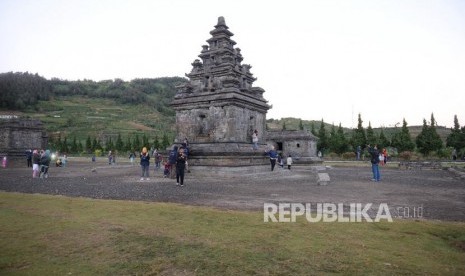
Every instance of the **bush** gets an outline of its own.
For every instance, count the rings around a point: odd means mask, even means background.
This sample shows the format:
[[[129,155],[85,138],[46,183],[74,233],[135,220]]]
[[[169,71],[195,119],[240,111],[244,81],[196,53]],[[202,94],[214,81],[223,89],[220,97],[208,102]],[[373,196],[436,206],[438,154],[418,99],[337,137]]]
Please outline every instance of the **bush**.
[[[412,159],[413,153],[410,151],[404,151],[400,153],[399,156],[400,159],[403,160],[407,161]]]
[[[102,150],[98,149],[96,149],[95,152],[95,156],[98,157],[102,156]]]
[[[353,159],[357,158],[356,157],[356,154],[353,152],[346,152],[342,154],[342,158],[346,160]]]

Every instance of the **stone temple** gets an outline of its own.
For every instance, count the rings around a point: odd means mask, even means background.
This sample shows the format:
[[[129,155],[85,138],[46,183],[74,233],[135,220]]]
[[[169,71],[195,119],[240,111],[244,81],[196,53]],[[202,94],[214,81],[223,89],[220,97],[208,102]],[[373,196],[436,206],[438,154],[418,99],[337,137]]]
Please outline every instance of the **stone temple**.
[[[43,125],[41,121],[32,119],[21,118],[14,115],[0,115],[0,156],[19,157],[25,155],[25,151],[31,149],[46,149],[48,138]]]
[[[171,106],[176,110],[176,143],[181,143],[186,137],[190,145],[190,164],[198,165],[241,166],[255,164],[262,164],[267,161],[264,155],[266,136],[266,113],[270,108],[263,96],[264,89],[252,86],[255,80],[248,64],[242,64],[243,59],[240,48],[235,47],[236,42],[230,38],[234,35],[226,25],[224,17],[219,17],[217,24],[211,32],[211,38],[207,40],[208,45],[204,45],[199,56],[192,64],[192,71],[185,75],[189,78],[188,83],[179,87]],[[252,134],[254,130],[258,130],[259,150],[253,151],[252,146]]]
[[[307,131],[266,131],[266,113],[271,107],[263,97],[265,90],[259,87],[252,86],[256,79],[250,71],[252,67],[247,64],[242,64],[243,59],[240,48],[235,47],[236,42],[230,38],[234,35],[226,25],[224,17],[219,17],[217,24],[210,33],[212,37],[207,40],[208,45],[203,45],[199,58],[193,61],[191,73],[186,74],[188,82],[178,87],[177,93],[171,105],[176,112],[176,133],[175,144],[181,144],[186,138],[190,145],[189,164],[204,166],[243,166],[269,164],[269,160],[265,155],[265,151],[272,146],[286,157],[291,153],[297,163],[307,164],[317,161],[316,152],[317,138]],[[254,130],[258,130],[259,150],[252,150],[252,135]]]

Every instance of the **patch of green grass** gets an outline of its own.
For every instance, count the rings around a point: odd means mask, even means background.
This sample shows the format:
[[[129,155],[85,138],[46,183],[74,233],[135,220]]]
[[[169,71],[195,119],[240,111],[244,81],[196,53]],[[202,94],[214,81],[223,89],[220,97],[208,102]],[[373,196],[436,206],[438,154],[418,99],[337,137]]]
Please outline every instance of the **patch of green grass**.
[[[422,221],[400,221],[376,223],[310,223],[302,219],[294,223],[264,223],[262,212],[227,211],[204,207],[196,207],[174,204],[71,198],[59,196],[0,193],[0,274],[18,273],[35,275],[66,274],[93,274],[118,275],[125,274],[242,275],[246,274],[267,275],[322,275],[332,273],[388,275],[396,274],[449,274],[460,275],[465,273],[465,223]]]
[[[115,139],[119,132],[123,138],[129,135],[146,133],[151,137],[157,135],[160,139],[164,133],[172,133],[174,129],[174,117],[167,117],[148,105],[130,105],[118,103],[117,100],[101,98],[89,98],[78,96],[67,96],[65,97],[57,97],[50,101],[42,101],[38,103],[36,109],[25,110],[26,115],[30,117],[40,119],[49,133],[61,133],[62,139],[68,136],[68,140],[75,136],[80,143],[84,143],[88,135],[92,137],[101,137],[102,134],[112,135]]]

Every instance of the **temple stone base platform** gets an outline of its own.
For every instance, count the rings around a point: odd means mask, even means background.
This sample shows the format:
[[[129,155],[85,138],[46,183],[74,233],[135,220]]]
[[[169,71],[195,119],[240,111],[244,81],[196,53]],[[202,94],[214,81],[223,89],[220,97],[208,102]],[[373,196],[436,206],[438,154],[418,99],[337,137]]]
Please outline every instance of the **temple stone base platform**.
[[[266,145],[260,145],[258,150],[253,150],[251,143],[242,143],[230,142],[232,143],[224,142],[225,143],[218,142],[216,143],[190,143],[189,162],[189,166],[215,166],[236,167],[256,165],[265,165],[269,164],[269,158],[265,152]]]

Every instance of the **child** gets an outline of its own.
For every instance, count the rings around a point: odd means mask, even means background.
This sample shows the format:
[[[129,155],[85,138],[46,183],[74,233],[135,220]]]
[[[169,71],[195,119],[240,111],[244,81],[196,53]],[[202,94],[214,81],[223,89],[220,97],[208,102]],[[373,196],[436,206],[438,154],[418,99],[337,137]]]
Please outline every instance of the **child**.
[[[168,162],[164,161],[163,163],[164,167],[164,178],[169,177],[170,173],[170,164]]]
[[[287,165],[289,170],[291,170],[292,160],[292,158],[290,154],[287,159]]]

